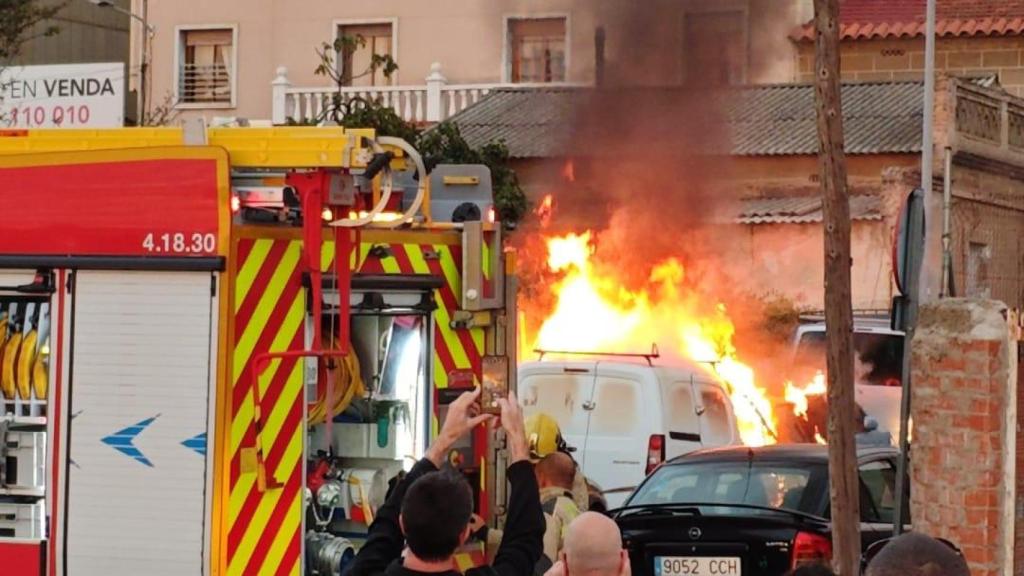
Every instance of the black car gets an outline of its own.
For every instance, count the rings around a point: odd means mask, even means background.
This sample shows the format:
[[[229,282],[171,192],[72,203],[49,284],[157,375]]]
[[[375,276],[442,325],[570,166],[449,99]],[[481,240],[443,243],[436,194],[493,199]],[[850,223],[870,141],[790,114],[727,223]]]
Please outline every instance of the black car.
[[[635,576],[780,576],[798,564],[831,558],[829,485],[827,446],[808,444],[794,444],[757,448],[731,447],[699,451],[673,459],[654,471],[636,490],[623,507],[611,513],[621,529]],[[892,534],[894,510],[897,450],[887,447],[858,450],[863,548]]]

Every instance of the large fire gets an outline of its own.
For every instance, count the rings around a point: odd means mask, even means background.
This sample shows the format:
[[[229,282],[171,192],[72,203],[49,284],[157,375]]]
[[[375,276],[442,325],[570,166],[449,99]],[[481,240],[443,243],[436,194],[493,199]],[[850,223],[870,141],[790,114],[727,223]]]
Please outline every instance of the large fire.
[[[627,288],[619,266],[594,260],[595,248],[591,232],[546,238],[548,268],[562,275],[551,287],[556,303],[534,337],[531,349],[570,352],[644,352],[656,344],[665,355],[700,363],[710,375],[723,382],[730,395],[742,440],[746,445],[757,446],[774,443],[777,437],[772,405],[764,389],[756,384],[754,371],[739,358],[733,342],[734,326],[723,305],[687,284],[683,264],[672,257],[651,266],[649,276],[640,288]]]

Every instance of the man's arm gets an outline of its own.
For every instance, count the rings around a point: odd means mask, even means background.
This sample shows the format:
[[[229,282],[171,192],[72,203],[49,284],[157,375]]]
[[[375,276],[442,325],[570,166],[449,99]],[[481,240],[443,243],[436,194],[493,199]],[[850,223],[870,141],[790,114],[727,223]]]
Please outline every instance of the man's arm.
[[[357,555],[349,576],[368,576],[382,573],[389,564],[400,557],[404,547],[404,538],[400,523],[401,505],[407,490],[420,476],[437,471],[443,463],[447,454],[457,440],[476,426],[493,418],[489,415],[480,415],[475,403],[480,393],[478,389],[464,393],[450,405],[442,430],[428,449],[424,458],[417,463],[406,477],[395,489],[391,496],[378,511],[375,519],[370,527],[367,540]]]
[[[507,518],[502,541],[493,564],[495,571],[502,576],[520,576],[532,573],[543,552],[543,540],[546,524],[539,496],[539,489],[529,458],[529,453],[521,408],[516,401],[515,394],[510,392],[509,398],[498,400],[501,407],[501,423],[506,432],[511,462],[507,474],[511,487]]]

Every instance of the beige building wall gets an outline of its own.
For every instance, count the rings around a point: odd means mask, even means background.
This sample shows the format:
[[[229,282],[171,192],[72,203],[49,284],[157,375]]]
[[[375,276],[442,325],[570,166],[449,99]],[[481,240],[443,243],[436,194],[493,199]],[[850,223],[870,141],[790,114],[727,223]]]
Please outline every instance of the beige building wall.
[[[816,222],[807,224],[770,224],[736,225],[735,242],[729,255],[737,270],[744,270],[743,274],[737,274],[737,283],[754,294],[783,296],[801,309],[824,310],[824,244],[822,223]],[[853,221],[851,231],[852,269],[851,273],[852,305],[855,310],[872,310],[889,309],[893,295],[891,252],[891,228],[883,221]]]
[[[151,102],[159,103],[175,94],[175,72],[179,51],[178,38],[181,27],[222,25],[236,31],[237,72],[234,105],[182,105],[204,115],[270,118],[271,86],[277,66],[286,66],[293,87],[327,86],[327,79],[313,75],[318,62],[314,50],[323,42],[332,41],[339,23],[391,22],[394,30],[394,56],[400,68],[392,81],[399,85],[423,85],[433,62],[440,62],[443,74],[451,84],[494,83],[508,81],[506,19],[512,16],[567,16],[567,81],[588,83],[594,81],[594,34],[597,26],[606,27],[608,66],[638,71],[637,76],[663,85],[680,82],[684,45],[683,26],[685,13],[731,10],[743,13],[748,58],[746,82],[787,82],[796,78],[797,54],[786,33],[808,17],[810,0],[654,0],[457,0],[380,0],[376,2],[343,2],[323,0],[179,0],[148,3],[148,17],[157,30],[152,40]],[[138,28],[132,36],[137,42]]]

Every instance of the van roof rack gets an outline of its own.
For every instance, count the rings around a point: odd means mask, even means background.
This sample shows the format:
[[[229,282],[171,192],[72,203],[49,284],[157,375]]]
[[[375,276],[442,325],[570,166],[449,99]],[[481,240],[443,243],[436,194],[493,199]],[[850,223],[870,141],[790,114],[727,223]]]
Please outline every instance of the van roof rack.
[[[853,316],[854,320],[861,320],[868,321],[877,320],[881,321],[883,320],[888,321],[891,313],[889,309],[853,309]],[[799,316],[800,323],[824,322],[825,318],[825,314],[824,310],[810,310],[802,312]]]
[[[656,343],[652,343],[651,352],[647,353],[630,353],[608,352],[582,351],[555,351],[551,350],[535,349],[534,352],[538,354],[538,360],[542,361],[545,355],[568,355],[591,356],[606,356],[622,358],[642,358],[646,360],[649,366],[653,366],[653,360],[661,357]]]

